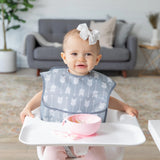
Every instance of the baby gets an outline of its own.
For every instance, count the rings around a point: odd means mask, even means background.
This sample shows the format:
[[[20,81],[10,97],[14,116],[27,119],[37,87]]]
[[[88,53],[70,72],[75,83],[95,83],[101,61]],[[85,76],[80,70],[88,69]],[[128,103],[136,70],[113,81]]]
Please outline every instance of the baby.
[[[70,31],[65,35],[63,43],[63,51],[61,54],[62,59],[67,66],[67,68],[54,68],[47,72],[41,74],[43,78],[43,90],[38,93],[28,102],[26,106],[20,114],[21,121],[23,122],[26,116],[34,117],[31,111],[35,109],[40,106],[41,114],[41,119],[47,121],[58,121],[62,122],[64,118],[71,114],[83,113],[87,113],[98,114],[101,118],[104,123],[105,121],[108,107],[112,109],[123,111],[133,116],[138,116],[138,111],[135,109],[115,98],[110,96],[111,92],[115,86],[115,82],[105,75],[102,74],[93,70],[94,68],[99,62],[102,56],[99,54],[100,50],[99,41],[99,32],[96,30],[90,31],[86,24],[80,24],[77,28]],[[80,156],[76,154],[73,147],[65,146],[45,146],[43,153],[43,160],[64,160],[68,157],[78,157],[84,160],[107,160],[105,153],[104,147],[90,146],[88,149],[86,154]]]

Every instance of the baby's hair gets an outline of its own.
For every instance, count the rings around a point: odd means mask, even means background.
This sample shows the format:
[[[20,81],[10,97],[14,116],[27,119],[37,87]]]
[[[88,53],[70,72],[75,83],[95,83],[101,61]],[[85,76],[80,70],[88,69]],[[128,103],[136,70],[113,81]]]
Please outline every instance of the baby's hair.
[[[67,41],[71,36],[76,36],[77,34],[80,38],[80,31],[76,30],[78,29],[74,29],[66,33],[65,37],[64,35],[63,46],[63,52],[65,49],[65,45]],[[97,48],[97,52],[99,55],[100,49],[100,47],[99,40],[97,40],[96,44],[93,45],[94,46],[95,45]],[[88,41],[88,39],[86,40]],[[88,42],[88,43],[89,43],[90,42]]]

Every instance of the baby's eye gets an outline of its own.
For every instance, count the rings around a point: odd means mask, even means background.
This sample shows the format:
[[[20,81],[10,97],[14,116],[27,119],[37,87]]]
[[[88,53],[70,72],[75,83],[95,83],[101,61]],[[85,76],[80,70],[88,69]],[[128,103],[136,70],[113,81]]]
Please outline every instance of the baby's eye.
[[[86,53],[86,56],[91,56],[93,54],[89,53]]]
[[[76,53],[71,53],[71,55],[76,56],[78,54]]]

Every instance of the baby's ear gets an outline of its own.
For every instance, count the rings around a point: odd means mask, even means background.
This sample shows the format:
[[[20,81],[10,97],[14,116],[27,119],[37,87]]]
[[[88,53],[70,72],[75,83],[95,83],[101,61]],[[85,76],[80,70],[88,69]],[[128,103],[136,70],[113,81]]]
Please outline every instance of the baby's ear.
[[[96,65],[98,65],[99,61],[101,60],[102,56],[100,53],[97,57],[96,61]]]
[[[64,52],[61,52],[61,57],[63,60],[66,65],[66,57]]]

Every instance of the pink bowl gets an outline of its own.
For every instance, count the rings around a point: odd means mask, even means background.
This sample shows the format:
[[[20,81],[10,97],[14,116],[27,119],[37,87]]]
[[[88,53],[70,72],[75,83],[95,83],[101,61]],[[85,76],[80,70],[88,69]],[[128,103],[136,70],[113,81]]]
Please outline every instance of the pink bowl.
[[[90,114],[74,114],[76,115],[72,115],[68,117],[65,120],[66,123],[65,124],[67,128],[67,130],[74,134],[82,135],[84,136],[88,136],[93,134],[97,132],[100,127],[101,122],[101,118],[96,115]]]

